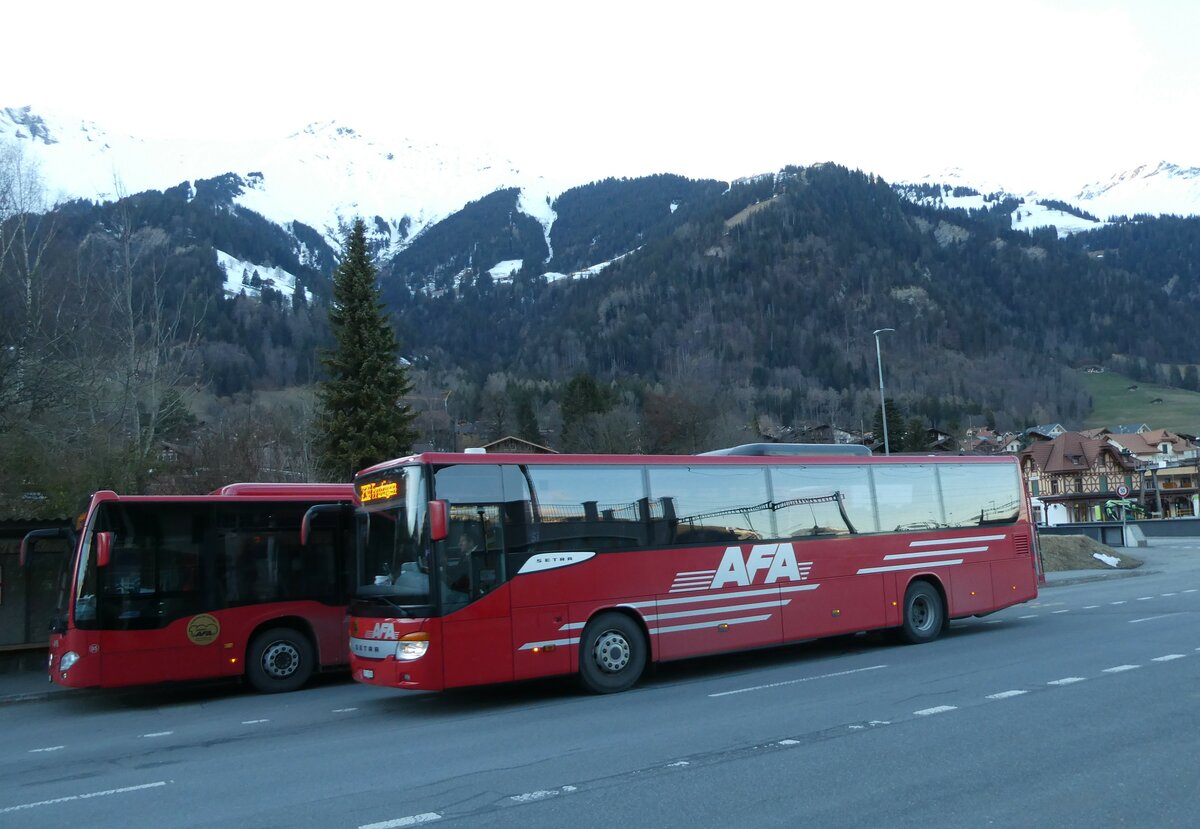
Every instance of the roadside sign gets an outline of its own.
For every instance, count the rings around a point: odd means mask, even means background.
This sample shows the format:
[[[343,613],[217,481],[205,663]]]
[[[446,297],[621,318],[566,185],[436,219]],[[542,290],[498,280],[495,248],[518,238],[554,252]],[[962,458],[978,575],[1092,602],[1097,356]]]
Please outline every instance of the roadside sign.
[[[1128,487],[1122,484],[1117,487],[1116,491],[1119,497],[1124,497],[1128,495],[1129,491]]]

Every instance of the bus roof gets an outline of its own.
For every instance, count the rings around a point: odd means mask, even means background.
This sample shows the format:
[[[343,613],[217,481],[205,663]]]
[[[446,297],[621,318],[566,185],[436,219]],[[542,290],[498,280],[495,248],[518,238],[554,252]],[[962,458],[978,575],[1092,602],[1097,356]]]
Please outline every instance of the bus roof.
[[[703,456],[722,456],[726,455],[745,456],[820,456],[828,455],[849,456],[869,456],[873,453],[867,446],[860,444],[808,444],[786,443],[753,443],[699,453]]]
[[[353,484],[313,483],[256,483],[237,483],[229,484],[212,491],[209,495],[271,498],[288,497],[302,498],[307,497],[322,497],[341,498],[353,493]]]
[[[654,464],[659,465],[716,465],[777,464],[782,465],[866,463],[873,464],[954,463],[1017,464],[1016,455],[973,456],[944,454],[879,456],[875,455],[833,454],[799,455],[763,455],[755,457],[731,454],[675,455],[544,454],[464,453],[428,452],[399,458],[374,465],[359,472],[358,476],[384,471],[404,464],[430,464],[434,465],[477,464],[564,465],[587,463],[591,464],[622,465]]]

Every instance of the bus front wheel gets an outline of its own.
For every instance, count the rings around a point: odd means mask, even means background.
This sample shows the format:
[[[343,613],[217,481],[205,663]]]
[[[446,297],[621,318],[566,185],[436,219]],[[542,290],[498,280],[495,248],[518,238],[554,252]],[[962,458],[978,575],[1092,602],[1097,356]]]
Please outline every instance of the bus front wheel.
[[[580,643],[580,676],[585,688],[594,693],[611,693],[627,690],[638,681],[646,665],[648,648],[643,632],[635,622],[624,614],[611,612],[598,615],[586,625]]]
[[[946,619],[945,607],[940,594],[936,588],[926,581],[913,581],[906,590],[903,607],[903,623],[899,630],[900,636],[903,641],[910,644],[920,644],[934,640],[940,635]]]
[[[293,628],[280,627],[266,630],[254,637],[247,652],[246,673],[250,684],[258,691],[266,693],[287,692],[297,690],[307,682],[313,672],[315,658],[313,647],[306,636]]]

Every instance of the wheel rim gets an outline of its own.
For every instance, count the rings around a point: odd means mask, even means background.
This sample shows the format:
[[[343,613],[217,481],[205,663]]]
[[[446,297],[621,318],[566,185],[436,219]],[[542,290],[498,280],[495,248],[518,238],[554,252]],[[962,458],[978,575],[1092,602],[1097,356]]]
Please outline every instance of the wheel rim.
[[[618,631],[610,630],[604,632],[598,637],[592,653],[595,664],[604,672],[613,674],[618,673],[629,664],[631,657],[631,647],[625,636]]]
[[[933,628],[937,614],[931,601],[926,596],[916,596],[910,607],[909,617],[911,626],[918,631],[925,632]]]
[[[289,642],[281,641],[272,644],[264,652],[262,660],[262,666],[265,673],[273,679],[285,679],[291,676],[299,669],[300,661],[300,654],[296,647]]]

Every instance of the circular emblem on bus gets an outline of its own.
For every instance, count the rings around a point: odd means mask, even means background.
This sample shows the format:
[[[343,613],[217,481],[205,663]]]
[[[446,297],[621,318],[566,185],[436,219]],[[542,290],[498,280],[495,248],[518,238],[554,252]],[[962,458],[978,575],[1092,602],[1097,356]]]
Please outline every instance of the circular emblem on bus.
[[[220,631],[220,624],[216,618],[208,614],[201,614],[192,618],[188,623],[186,632],[189,640],[195,645],[207,645],[216,640]]]

